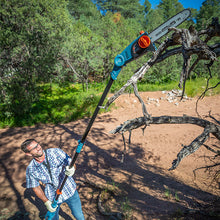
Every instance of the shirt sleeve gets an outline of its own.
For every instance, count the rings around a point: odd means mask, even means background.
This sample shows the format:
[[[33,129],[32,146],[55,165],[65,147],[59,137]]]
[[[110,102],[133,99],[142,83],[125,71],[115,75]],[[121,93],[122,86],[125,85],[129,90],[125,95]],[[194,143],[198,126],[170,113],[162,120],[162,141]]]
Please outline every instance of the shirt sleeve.
[[[38,180],[30,173],[32,173],[30,168],[28,167],[27,166],[26,175],[26,188],[34,188],[40,185]]]

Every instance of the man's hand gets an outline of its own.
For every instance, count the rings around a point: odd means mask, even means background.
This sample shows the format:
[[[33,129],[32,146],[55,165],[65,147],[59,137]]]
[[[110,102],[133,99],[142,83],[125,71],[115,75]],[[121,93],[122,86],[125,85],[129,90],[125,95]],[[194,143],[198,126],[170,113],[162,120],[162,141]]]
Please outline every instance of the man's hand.
[[[55,212],[57,208],[57,204],[55,208],[52,207],[52,202],[49,200],[44,203],[48,211],[53,212]]]
[[[75,170],[74,166],[70,168],[68,167],[70,166],[66,166],[65,169],[65,175],[69,176],[73,176],[74,172],[75,174]]]

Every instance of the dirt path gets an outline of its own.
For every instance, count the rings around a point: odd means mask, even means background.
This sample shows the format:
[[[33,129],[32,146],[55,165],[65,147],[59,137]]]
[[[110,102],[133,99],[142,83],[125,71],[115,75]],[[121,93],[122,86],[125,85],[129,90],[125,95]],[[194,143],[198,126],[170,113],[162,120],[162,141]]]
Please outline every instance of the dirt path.
[[[198,209],[198,207],[219,198],[220,192],[218,185],[213,180],[213,172],[207,172],[203,169],[197,170],[195,179],[192,170],[212,164],[211,158],[214,154],[201,147],[198,151],[184,159],[175,171],[168,171],[173,161],[183,145],[187,145],[201,133],[203,129],[194,125],[152,125],[146,129],[143,136],[142,129],[133,130],[131,139],[132,143],[122,165],[121,161],[124,146],[122,136],[109,134],[111,130],[126,120],[142,116],[141,107],[134,95],[125,94],[115,101],[117,108],[109,112],[101,114],[95,122],[91,131],[88,136],[85,146],[77,161],[77,170],[75,176],[81,198],[86,219],[108,219],[100,214],[97,209],[97,198],[99,191],[82,182],[87,174],[100,178],[124,190],[125,194],[112,200],[110,205],[116,210],[120,208],[132,219],[162,219],[171,214],[181,215],[187,210]],[[16,219],[38,219],[45,214],[45,207],[30,191],[25,188],[25,170],[30,160],[21,151],[19,147],[23,140],[31,137],[35,138],[46,147],[60,147],[70,155],[74,154],[77,141],[84,132],[89,120],[85,119],[65,124],[57,125],[40,125],[29,127],[6,129],[0,129],[0,211],[0,219],[7,219],[12,216]],[[139,93],[146,104],[148,112],[153,116],[170,115],[180,116],[184,114],[196,117],[195,108],[196,99],[187,99],[180,103],[176,99],[172,102],[167,100],[167,94],[160,92]],[[202,117],[207,116],[210,110],[213,116],[220,121],[220,95],[212,97],[207,97],[200,101],[198,110]],[[73,219],[68,208],[63,204],[61,215],[63,219]],[[206,144],[215,144],[219,147],[219,142],[211,136]],[[125,134],[126,142],[129,134]]]

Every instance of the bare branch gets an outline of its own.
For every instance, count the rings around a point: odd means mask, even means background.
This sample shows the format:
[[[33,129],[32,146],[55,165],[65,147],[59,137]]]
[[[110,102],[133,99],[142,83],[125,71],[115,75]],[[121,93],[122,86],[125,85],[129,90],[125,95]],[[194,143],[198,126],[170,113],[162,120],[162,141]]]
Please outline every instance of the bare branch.
[[[197,168],[194,170],[193,171],[195,178],[196,176],[196,171],[202,169],[207,169],[212,168],[218,166],[220,166],[220,163],[216,163],[216,164],[211,165]]]
[[[133,129],[144,127],[143,130],[150,124],[194,124],[203,127],[204,129],[203,133],[193,140],[191,144],[183,147],[181,151],[177,154],[177,159],[173,161],[171,170],[175,169],[183,158],[193,153],[202,145],[206,146],[205,142],[211,133],[220,141],[220,126],[209,121],[199,118],[187,116],[177,117],[179,116],[169,116],[153,117],[148,113],[145,105],[138,93],[137,86],[137,81],[144,76],[144,75],[153,65],[162,61],[173,55],[182,54],[184,62],[183,61],[183,66],[180,76],[179,87],[183,87],[182,98],[184,95],[186,81],[191,73],[199,62],[201,60],[206,60],[210,61],[207,65],[210,77],[207,82],[206,88],[197,101],[196,106],[198,102],[205,94],[208,90],[217,87],[220,83],[218,83],[213,87],[209,88],[209,80],[212,76],[210,68],[220,54],[220,43],[212,45],[207,45],[207,43],[213,36],[220,36],[220,26],[217,19],[213,19],[211,23],[206,30],[197,32],[193,26],[190,26],[189,29],[184,29],[170,28],[173,33],[170,39],[169,38],[165,39],[154,53],[152,58],[150,59],[139,69],[134,74],[121,89],[112,96],[108,101],[105,107],[107,108],[110,104],[122,94],[128,86],[133,85],[134,91],[135,94],[142,106],[144,116],[126,121],[115,129],[109,132],[115,134],[120,132],[123,136],[124,143],[125,145],[124,132],[129,131],[131,135]],[[191,59],[192,55],[198,55],[196,60],[191,66]],[[207,35],[205,41],[203,41],[198,37],[202,35]],[[214,151],[212,148],[205,147],[209,150]],[[172,46],[172,50],[168,48]],[[125,154],[126,145],[124,152]]]
[[[143,115],[146,117],[150,117],[149,113],[148,113],[145,105],[144,102],[140,96],[138,92],[137,84],[133,83],[132,85],[133,85],[135,95],[138,99],[142,106]]]
[[[186,146],[184,146],[178,154],[176,159],[172,162],[172,167],[168,169],[170,170],[174,170],[179,164],[183,158],[193,153],[200,148],[201,145],[206,141],[209,136],[209,128],[205,128],[202,134],[200,135],[195,139],[193,141],[190,145]]]
[[[142,78],[146,71],[152,66],[151,62],[153,61],[151,59],[137,71],[127,82],[114,96],[110,97],[108,101],[105,106],[106,110],[110,105],[110,104],[114,102],[120,95],[124,93],[125,89],[129,86],[133,84],[136,84],[139,79]]]
[[[194,124],[199,126],[204,127],[204,132],[195,139],[190,145],[186,146],[184,146],[177,156],[177,159],[173,161],[172,166],[169,170],[172,170],[176,168],[179,164],[183,158],[195,152],[206,141],[210,134],[211,133],[217,138],[220,140],[220,126],[206,120],[194,117],[186,116],[181,117],[177,116],[162,116],[160,117],[152,117],[148,118],[144,117],[140,117],[135,119],[129,120],[125,122],[109,133],[113,133],[112,134],[120,133],[125,134],[123,133],[127,131],[131,132],[131,130],[136,129],[143,126],[151,124]],[[125,144],[125,140],[123,139],[124,140],[124,144]],[[124,134],[123,137],[124,139]]]
[[[206,42],[207,42],[212,38],[216,36],[220,36],[220,26],[219,22],[218,17],[214,17],[216,18],[212,18],[212,23],[206,28],[208,29],[202,30],[199,32],[199,35],[207,35],[207,37],[205,41]]]
[[[216,119],[216,118],[211,115],[211,111],[209,111],[209,117],[213,119],[216,123],[220,125],[220,121]],[[220,84],[219,82],[218,84]]]
[[[61,58],[67,63],[75,75],[79,78],[80,78],[80,76],[70,62],[68,58],[62,56]]]
[[[216,138],[220,140],[220,126],[217,125],[207,120],[202,119],[194,117],[183,115],[185,116],[167,116],[153,117],[147,118],[143,117],[139,117],[134,119],[128,120],[126,121],[115,129],[109,132],[113,134],[120,133],[136,129],[146,125],[147,124],[192,124],[197,125],[204,128],[209,127],[210,133],[214,133],[212,134],[216,136]]]
[[[215,153],[220,156],[220,151],[218,149],[217,151],[208,146],[209,145],[203,144],[204,147],[210,151],[214,153]]]
[[[193,26],[190,26],[189,29],[184,29],[170,28],[171,31],[174,31],[170,39],[168,38],[163,42],[162,42],[158,48],[154,53],[152,58],[150,59],[136,72],[134,74],[121,89],[112,96],[108,101],[105,106],[105,108],[108,108],[110,104],[116,100],[121,94],[123,94],[126,88],[133,84],[136,84],[139,79],[143,77],[148,70],[155,64],[161,62],[171,56],[182,53],[184,61],[183,68],[180,77],[179,87],[181,88],[183,84],[183,91],[182,95],[184,95],[185,85],[186,81],[189,77],[190,73],[195,67],[199,60],[210,60],[211,62],[215,62],[220,53],[220,44],[216,44],[211,46],[209,46],[199,38],[199,35],[211,33],[212,36],[220,36],[219,32],[218,19],[206,30],[198,33]],[[190,62],[192,54],[197,54],[198,58],[190,68]],[[181,44],[181,46],[167,50],[171,46],[176,46]]]

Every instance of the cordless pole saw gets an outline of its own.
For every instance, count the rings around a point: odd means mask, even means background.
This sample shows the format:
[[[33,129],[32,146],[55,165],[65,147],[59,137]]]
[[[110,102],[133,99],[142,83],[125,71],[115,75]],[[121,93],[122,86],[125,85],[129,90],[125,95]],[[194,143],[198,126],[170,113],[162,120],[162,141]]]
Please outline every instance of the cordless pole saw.
[[[97,106],[81,139],[82,140],[78,140],[78,144],[74,155],[69,166],[70,168],[74,165],[77,158],[82,149],[85,142],[87,136],[96,118],[100,108],[102,105],[113,83],[117,78],[122,68],[128,63],[144,54],[149,51],[155,51],[156,49],[154,42],[163,36],[168,33],[170,27],[175,27],[179,25],[183,22],[189,17],[191,13],[189,9],[185,9],[174,16],[151,32],[150,34],[144,31],[140,32],[140,36],[136,39],[127,47],[119,54],[115,57],[114,62],[114,66],[112,72],[110,73],[111,77],[105,89]],[[52,207],[56,207],[59,196],[62,194],[62,190],[66,181],[68,177],[66,174],[59,188],[57,189],[55,198],[52,204]],[[54,217],[55,213],[48,211],[45,217],[46,220],[50,220]]]

